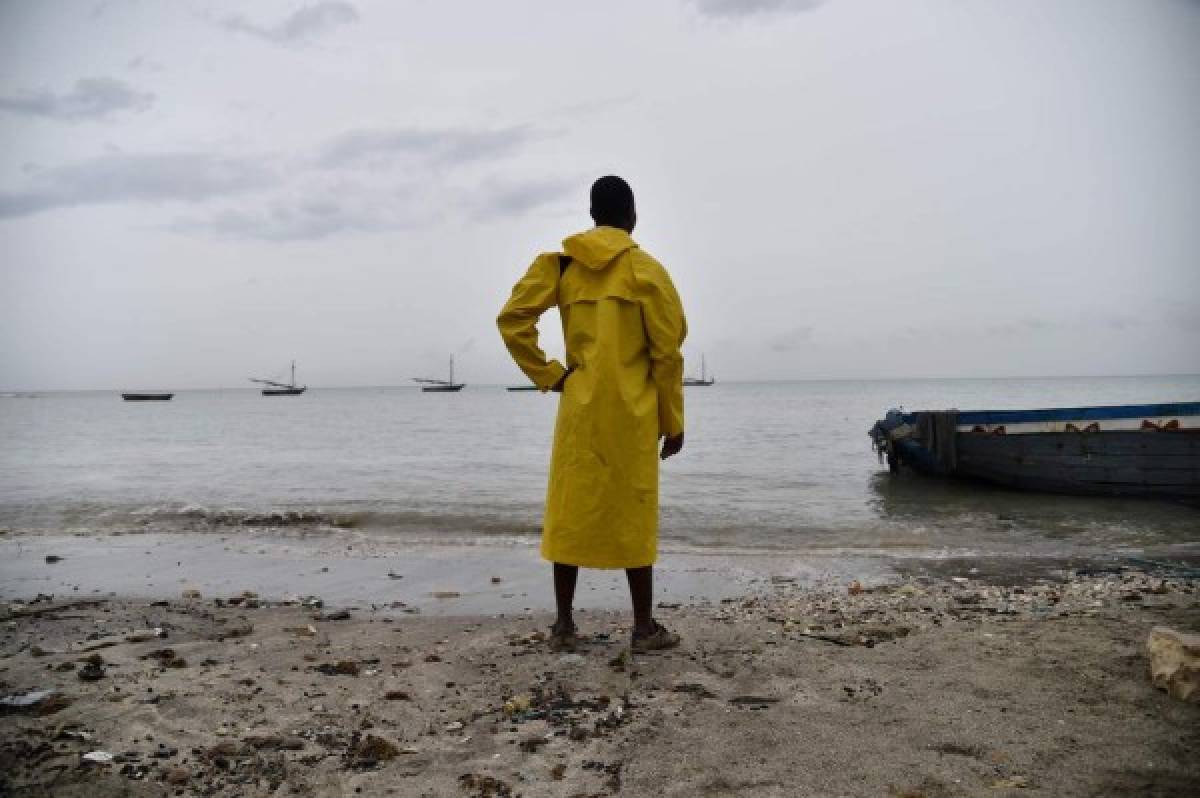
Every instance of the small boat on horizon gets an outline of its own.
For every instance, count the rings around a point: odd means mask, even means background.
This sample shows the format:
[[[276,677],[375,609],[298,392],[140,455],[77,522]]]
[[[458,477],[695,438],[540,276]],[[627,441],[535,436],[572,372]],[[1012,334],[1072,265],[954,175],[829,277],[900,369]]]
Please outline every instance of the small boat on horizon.
[[[121,394],[123,401],[167,401],[173,399],[174,393],[156,392],[122,392]]]
[[[283,383],[266,379],[250,378],[250,381],[268,386],[261,391],[263,396],[291,396],[304,394],[308,386],[297,386],[295,379],[295,361],[291,361],[291,378],[289,383]]]
[[[703,387],[712,386],[715,382],[715,377],[711,377],[707,374],[705,357],[702,353],[701,362],[701,375],[699,378],[686,376],[683,377],[683,385],[691,387]]]
[[[537,386],[532,384],[528,384],[526,385],[518,385],[506,386],[506,390],[512,392],[535,391],[539,390]]]
[[[449,361],[449,376],[447,380],[443,380],[432,378],[412,378],[414,382],[422,384],[422,392],[440,393],[461,391],[466,383],[454,383],[454,359],[451,354]]]
[[[1055,493],[1124,496],[1150,496],[1200,500],[1200,402],[990,411],[925,411],[910,413],[892,409],[868,431],[877,453],[894,474],[905,467],[930,475],[972,479],[1017,489]]]

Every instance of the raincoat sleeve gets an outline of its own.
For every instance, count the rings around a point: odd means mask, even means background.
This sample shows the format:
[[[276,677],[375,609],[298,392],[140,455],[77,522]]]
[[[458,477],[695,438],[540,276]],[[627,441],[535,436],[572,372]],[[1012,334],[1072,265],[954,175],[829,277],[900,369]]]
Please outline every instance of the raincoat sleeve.
[[[667,272],[660,264],[648,258],[635,266],[635,276],[639,285],[639,294],[651,365],[651,375],[657,393],[660,435],[675,436],[684,432],[683,373],[684,364],[681,348],[688,331],[681,301]]]
[[[557,304],[558,283],[560,274],[557,255],[540,255],[532,264],[523,278],[515,285],[511,296],[497,317],[497,325],[507,348],[517,365],[542,392],[549,391],[562,377],[566,369],[557,360],[547,361],[545,354],[538,344],[537,320],[546,310]]]

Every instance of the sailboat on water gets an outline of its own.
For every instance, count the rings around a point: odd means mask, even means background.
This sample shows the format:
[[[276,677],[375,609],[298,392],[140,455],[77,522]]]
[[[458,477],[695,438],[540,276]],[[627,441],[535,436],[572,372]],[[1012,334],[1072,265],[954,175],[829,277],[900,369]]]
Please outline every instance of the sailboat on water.
[[[684,376],[683,381],[683,385],[696,387],[711,386],[715,383],[715,378],[707,374],[705,357],[702,353],[701,363],[702,365],[700,378]]]
[[[283,383],[270,380],[255,378],[248,378],[253,382],[262,384],[266,386],[262,391],[262,396],[287,396],[303,394],[306,390],[307,386],[297,386],[295,378],[295,361],[291,361],[291,378],[289,383]]]
[[[466,384],[454,382],[454,360],[451,354],[449,361],[449,378],[445,380],[430,378],[412,378],[416,382],[422,384],[422,392],[456,392],[460,391]]]

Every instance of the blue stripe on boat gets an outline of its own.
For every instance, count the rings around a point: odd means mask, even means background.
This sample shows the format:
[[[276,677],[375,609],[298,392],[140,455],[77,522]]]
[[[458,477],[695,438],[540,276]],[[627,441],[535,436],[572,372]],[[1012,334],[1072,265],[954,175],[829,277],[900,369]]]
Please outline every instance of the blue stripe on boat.
[[[1027,410],[959,411],[957,419],[958,424],[985,425],[1057,421],[1092,421],[1169,416],[1174,417],[1200,416],[1200,402],[1176,403],[1098,407],[1056,408]],[[904,421],[914,424],[916,413],[905,413]]]

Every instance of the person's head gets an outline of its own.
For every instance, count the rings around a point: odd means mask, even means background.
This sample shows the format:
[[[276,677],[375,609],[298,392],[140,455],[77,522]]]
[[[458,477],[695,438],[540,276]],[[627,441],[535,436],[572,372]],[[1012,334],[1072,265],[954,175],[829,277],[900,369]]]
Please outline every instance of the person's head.
[[[631,233],[635,227],[637,218],[633,193],[627,182],[618,176],[611,175],[598,178],[590,189],[590,212],[596,226],[609,226],[619,228]]]

